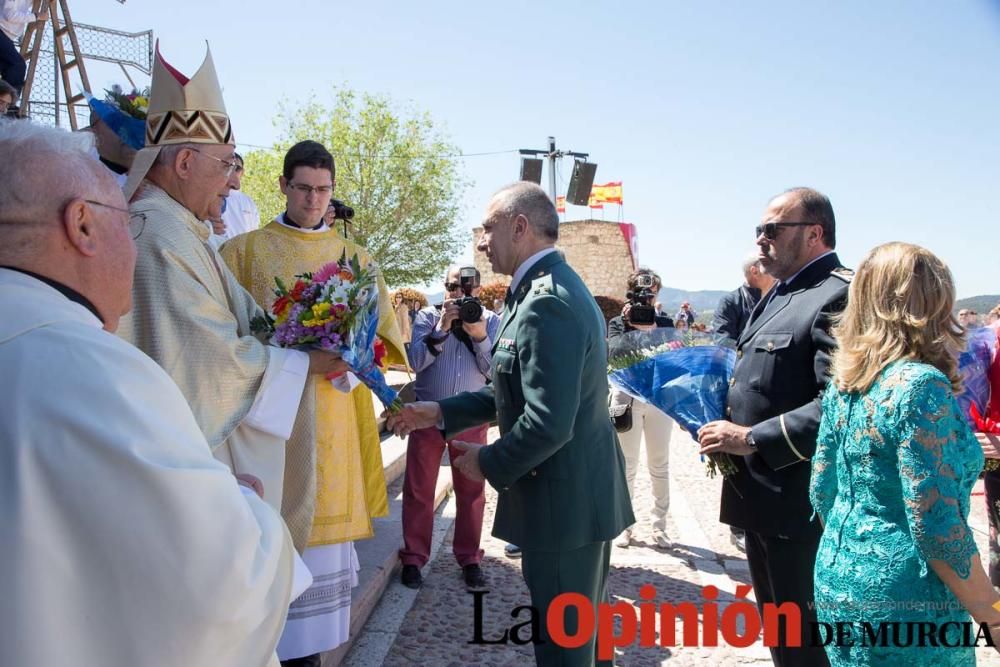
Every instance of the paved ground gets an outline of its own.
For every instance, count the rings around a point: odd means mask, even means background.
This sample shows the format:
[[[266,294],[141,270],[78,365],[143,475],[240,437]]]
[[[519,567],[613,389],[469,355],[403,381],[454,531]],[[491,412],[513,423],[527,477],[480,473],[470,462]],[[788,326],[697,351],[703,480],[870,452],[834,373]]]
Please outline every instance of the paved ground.
[[[693,601],[702,604],[701,587],[712,584],[722,591],[719,600],[720,613],[732,597],[738,583],[749,583],[746,560],[730,543],[728,527],[717,523],[720,479],[707,479],[690,438],[678,428],[671,442],[671,503],[667,532],[675,544],[670,550],[652,546],[649,529],[651,496],[644,466],[639,469],[635,502],[638,521],[632,547],[613,550],[610,584],[612,600],[636,601],[640,587],[649,583],[656,588],[656,602]],[[464,590],[458,566],[451,554],[451,525],[454,515],[453,498],[437,514],[435,549],[431,561],[424,569],[424,586],[415,592],[400,585],[396,576],[343,664],[360,666],[379,665],[401,666],[416,665],[445,666],[474,665],[511,666],[533,664],[530,647],[511,645],[470,646],[474,633],[473,597]],[[488,488],[483,546],[487,554],[483,562],[492,590],[484,600],[483,636],[488,639],[499,637],[513,622],[509,613],[517,606],[530,604],[518,562],[503,557],[503,543],[489,536],[497,496]],[[748,648],[628,647],[617,651],[616,664],[631,666],[718,664],[723,665],[770,665],[769,652],[759,644]],[[982,495],[973,498],[973,523],[982,554],[986,552],[986,522]],[[1000,656],[987,647],[977,653],[978,665],[1000,665]]]

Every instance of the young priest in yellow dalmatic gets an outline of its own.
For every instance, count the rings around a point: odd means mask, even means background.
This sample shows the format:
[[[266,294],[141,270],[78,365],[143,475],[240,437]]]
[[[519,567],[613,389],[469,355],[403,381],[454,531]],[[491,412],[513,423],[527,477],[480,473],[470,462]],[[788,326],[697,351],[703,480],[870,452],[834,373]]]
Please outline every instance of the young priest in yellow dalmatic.
[[[351,587],[357,583],[357,559],[352,542],[373,536],[371,518],[388,515],[388,503],[372,393],[361,384],[346,394],[321,377],[312,376],[307,383],[287,448],[281,513],[289,526],[294,542],[314,576],[314,585],[290,606],[287,623],[277,651],[284,665],[314,664],[316,654],[333,649],[347,639],[349,631]],[[279,185],[287,200],[286,211],[263,228],[231,239],[219,251],[237,279],[267,311],[274,300],[275,276],[292,285],[294,275],[317,270],[326,263],[356,254],[363,265],[370,259],[365,249],[341,237],[322,221],[334,189],[335,168],[332,155],[319,142],[301,141],[286,153]],[[403,342],[384,281],[379,277],[379,336],[386,344],[388,363],[406,363]]]

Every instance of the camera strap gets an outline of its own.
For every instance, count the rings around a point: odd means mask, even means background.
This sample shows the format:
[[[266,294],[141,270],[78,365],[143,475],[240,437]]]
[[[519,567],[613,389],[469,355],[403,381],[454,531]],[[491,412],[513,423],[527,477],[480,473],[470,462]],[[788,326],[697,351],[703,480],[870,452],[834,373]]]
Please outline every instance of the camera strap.
[[[458,338],[473,356],[475,359],[476,353],[471,338],[463,328],[459,328],[452,331],[453,335]]]

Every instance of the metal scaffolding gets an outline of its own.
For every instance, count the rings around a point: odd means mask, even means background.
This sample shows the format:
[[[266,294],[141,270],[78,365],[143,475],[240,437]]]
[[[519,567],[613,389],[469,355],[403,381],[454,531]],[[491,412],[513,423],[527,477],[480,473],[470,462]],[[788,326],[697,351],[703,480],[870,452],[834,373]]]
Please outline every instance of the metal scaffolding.
[[[118,64],[128,81],[135,86],[128,67],[148,75],[151,71],[154,43],[152,30],[133,33],[63,20],[68,14],[65,8],[66,0],[51,3],[53,10],[58,3],[64,6],[63,17],[53,14],[44,26],[34,64],[29,62],[29,79],[24,89],[29,93],[27,103],[22,105],[35,121],[59,126],[67,123],[75,129],[89,124],[89,112],[86,104],[81,102],[79,96],[85,92],[91,93],[82,61],[86,59]],[[30,30],[25,35],[24,40],[30,40],[35,32]],[[67,42],[67,36],[74,38]]]

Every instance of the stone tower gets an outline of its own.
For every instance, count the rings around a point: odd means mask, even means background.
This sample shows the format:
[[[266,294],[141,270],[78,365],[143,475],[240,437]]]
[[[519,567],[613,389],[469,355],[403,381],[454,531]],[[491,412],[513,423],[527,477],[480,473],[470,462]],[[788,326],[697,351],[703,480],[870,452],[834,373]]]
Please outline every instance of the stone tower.
[[[623,300],[627,287],[627,280],[633,269],[630,250],[618,223],[589,219],[561,223],[559,229],[559,240],[556,247],[564,253],[567,261],[581,277],[594,296],[605,296]],[[510,283],[510,277],[492,273],[486,255],[475,250],[475,245],[482,228],[476,227],[473,231],[473,254],[475,267],[480,271],[482,285],[498,281]]]

